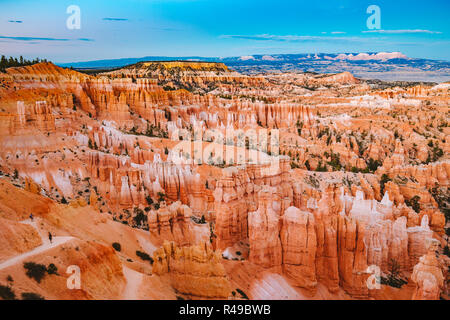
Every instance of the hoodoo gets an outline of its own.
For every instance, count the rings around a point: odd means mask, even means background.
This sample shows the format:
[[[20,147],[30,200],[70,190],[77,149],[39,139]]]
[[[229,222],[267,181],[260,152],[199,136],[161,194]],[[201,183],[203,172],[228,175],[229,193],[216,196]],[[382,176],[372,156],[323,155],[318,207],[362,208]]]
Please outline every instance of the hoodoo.
[[[20,294],[31,290],[47,299],[438,299],[448,297],[448,206],[450,133],[446,116],[449,98],[448,87],[393,85],[359,79],[348,72],[329,74],[301,73],[240,73],[223,63],[184,61],[148,61],[113,70],[86,73],[63,68],[47,62],[9,68],[0,74],[0,241],[0,285]],[[80,290],[66,290],[66,269],[75,264],[82,274]],[[183,314],[210,314],[210,310],[186,305]],[[42,267],[49,271],[37,278],[28,269]],[[379,281],[368,286],[369,277]]]

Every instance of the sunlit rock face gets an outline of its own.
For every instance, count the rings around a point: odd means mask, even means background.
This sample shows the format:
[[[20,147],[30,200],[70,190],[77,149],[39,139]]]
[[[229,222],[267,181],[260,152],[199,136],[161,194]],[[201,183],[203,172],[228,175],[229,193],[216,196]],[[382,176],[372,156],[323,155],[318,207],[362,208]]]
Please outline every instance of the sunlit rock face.
[[[347,72],[330,75],[287,73],[243,75],[220,63],[178,62],[146,62],[93,76],[45,63],[9,69],[0,74],[0,235],[6,244],[0,251],[0,278],[21,269],[11,258],[38,249],[37,260],[43,263],[58,263],[61,269],[71,262],[69,251],[90,275],[93,285],[75,294],[64,293],[59,279],[48,277],[38,291],[47,298],[85,299],[106,298],[174,299],[178,294],[185,298],[240,298],[233,287],[247,288],[249,297],[267,297],[267,291],[281,290],[277,297],[300,298],[377,298],[387,294],[392,298],[438,299],[449,290],[444,285],[450,260],[443,252],[448,243],[449,131],[446,116],[449,98],[449,86],[376,84],[357,79]],[[374,289],[367,285],[374,270],[379,270],[380,288]],[[17,288],[30,288],[35,284],[17,274]],[[54,247],[46,247],[48,231],[58,239]],[[431,238],[438,241],[431,250],[428,245]],[[59,254],[65,258],[55,262],[50,258]],[[97,265],[106,272],[95,272]]]
[[[283,253],[283,272],[290,277],[295,280],[296,285],[300,287],[306,288],[314,292],[317,282],[315,263],[315,259],[317,247],[317,239],[315,231],[315,223],[314,216],[311,212],[302,211],[295,207],[288,207],[285,211],[282,217],[282,228],[280,232],[280,236]]]
[[[165,242],[163,246],[154,253],[153,257],[154,261],[153,268],[154,273],[162,276],[166,274],[169,276],[173,287],[180,292],[198,297],[209,298],[226,298],[230,295],[231,287],[226,275],[225,270],[220,261],[221,259],[218,252],[214,252],[208,244],[204,243],[197,246],[185,247],[179,247],[173,242]]]
[[[435,251],[437,250],[438,245],[436,240],[428,238],[428,250],[426,254],[421,257],[418,263],[414,267],[411,279],[416,283],[416,289],[413,296],[413,300],[438,300],[440,297],[440,293],[444,285],[444,279],[441,262],[437,259]]]
[[[250,256],[249,258],[251,262],[267,267],[280,266],[282,261],[282,249],[279,234],[279,214],[272,208],[273,200],[272,195],[275,190],[268,187],[263,187],[263,189],[258,193],[259,203],[258,211],[250,212],[248,216],[250,251]]]

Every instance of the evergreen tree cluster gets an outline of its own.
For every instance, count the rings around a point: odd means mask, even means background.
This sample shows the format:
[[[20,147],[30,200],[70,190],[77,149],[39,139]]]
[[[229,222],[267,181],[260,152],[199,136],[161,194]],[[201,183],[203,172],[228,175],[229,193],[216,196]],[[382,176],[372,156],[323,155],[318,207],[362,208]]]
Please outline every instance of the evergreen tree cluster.
[[[13,67],[27,66],[42,62],[48,62],[46,61],[48,60],[44,59],[37,58],[33,60],[29,60],[25,59],[21,56],[19,58],[9,57],[9,58],[4,55],[2,55],[0,61],[0,72],[5,72],[6,68]]]

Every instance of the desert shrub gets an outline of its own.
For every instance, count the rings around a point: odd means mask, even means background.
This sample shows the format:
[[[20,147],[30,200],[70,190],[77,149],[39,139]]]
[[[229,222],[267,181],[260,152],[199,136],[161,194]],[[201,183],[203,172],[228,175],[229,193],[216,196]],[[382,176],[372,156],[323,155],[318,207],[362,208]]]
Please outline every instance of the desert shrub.
[[[58,275],[58,270],[56,266],[52,263],[47,267],[47,273],[50,275]]]
[[[416,195],[409,200],[405,200],[405,203],[409,206],[411,206],[413,210],[417,213],[421,212],[420,211],[420,205],[419,200],[420,202],[420,197]]]
[[[448,187],[441,187],[436,183],[434,187],[429,190],[430,194],[431,194],[437,203],[440,210],[445,216],[445,220],[446,222],[450,221],[450,198],[448,195]],[[447,228],[446,232],[450,237],[450,229],[448,228]]]
[[[15,300],[16,296],[13,290],[8,286],[0,285],[0,298],[4,300]]]
[[[157,193],[158,197],[158,201],[160,202],[165,201],[165,199],[166,195],[162,192],[159,192]]]
[[[201,218],[195,217],[197,216],[192,216],[190,217],[193,222],[197,224],[205,224],[206,222],[204,215],[203,214]]]
[[[21,294],[22,298],[22,300],[44,300],[46,299],[42,296],[36,293],[30,292],[25,292]]]
[[[241,289],[237,288],[236,291],[245,299],[249,300],[248,296],[245,294],[245,291],[244,293]]]
[[[317,172],[326,172],[327,170],[327,169],[326,165],[322,165],[322,163],[320,160],[319,163],[316,169]]]
[[[388,264],[388,270],[389,274],[385,277],[381,277],[381,284],[389,285],[389,286],[397,288],[401,288],[403,285],[407,283],[407,281],[403,279],[402,280],[400,269],[401,271],[400,264],[394,259],[390,259],[390,260]]]
[[[378,167],[382,165],[382,162],[378,160],[375,160],[371,158],[369,158],[367,164],[367,166],[370,172],[375,172],[378,168]]]
[[[135,216],[133,219],[135,223],[137,226],[146,224],[148,220],[148,219],[147,215],[145,215],[142,209],[135,207],[134,210]]]
[[[146,253],[138,250],[137,252],[136,250],[136,255],[144,261],[149,261],[152,265],[154,261],[152,257],[151,257]]]
[[[121,247],[120,243],[114,242],[113,244],[112,242],[112,246],[116,251],[120,252],[121,251]]]
[[[448,245],[446,246],[445,246],[443,251],[444,255],[448,256],[449,258],[450,256],[450,250]]]
[[[405,284],[407,284],[407,281],[403,279],[399,278],[395,278],[388,276],[387,278],[385,277],[381,277],[381,284],[388,285],[395,288],[400,288]]]
[[[340,162],[340,155],[337,153],[335,153],[331,152],[330,158],[331,156],[331,161],[327,162],[333,169],[333,171],[337,171],[341,170],[342,166]]]
[[[311,170],[310,165],[308,160],[305,161],[305,167],[308,169],[306,170]]]
[[[146,196],[146,200],[149,205],[153,204],[153,201],[151,197],[150,196]]]
[[[385,184],[390,181],[392,181],[387,174],[382,174],[380,181],[380,191],[382,196],[383,196],[385,188]]]
[[[443,153],[443,149],[439,148],[438,146],[434,146],[432,150],[432,160],[433,162],[438,160],[439,158],[443,156],[444,152]]]
[[[46,271],[47,273],[47,269],[45,265],[39,264],[32,262],[27,262],[23,265],[26,270],[26,274],[29,278],[33,279],[39,283],[40,283],[45,276]]]

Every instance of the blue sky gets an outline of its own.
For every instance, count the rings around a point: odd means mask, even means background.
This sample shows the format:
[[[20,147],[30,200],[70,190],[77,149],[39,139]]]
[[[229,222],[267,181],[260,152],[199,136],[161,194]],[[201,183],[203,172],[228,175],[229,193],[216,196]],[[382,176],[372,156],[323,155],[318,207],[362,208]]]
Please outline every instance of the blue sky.
[[[15,56],[22,55],[29,58],[38,56],[47,58],[55,62],[71,62],[91,60],[159,55],[164,56],[215,56],[219,57],[277,53],[318,53],[399,51],[411,57],[450,60],[450,28],[449,24],[450,0],[395,0],[382,1],[346,0],[314,1],[222,0],[77,0],[40,1],[26,0],[0,0],[0,53]],[[65,10],[71,5],[78,5],[81,11],[81,30],[70,30],[65,26],[69,15]],[[366,12],[368,5],[378,5],[381,11],[381,30],[368,30],[366,22],[370,15]]]

